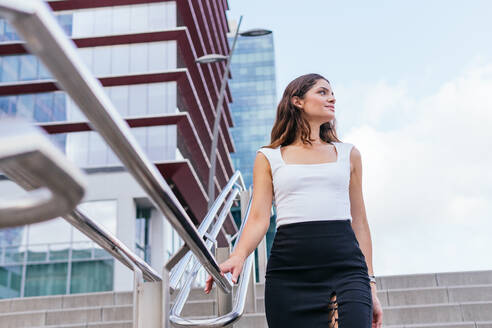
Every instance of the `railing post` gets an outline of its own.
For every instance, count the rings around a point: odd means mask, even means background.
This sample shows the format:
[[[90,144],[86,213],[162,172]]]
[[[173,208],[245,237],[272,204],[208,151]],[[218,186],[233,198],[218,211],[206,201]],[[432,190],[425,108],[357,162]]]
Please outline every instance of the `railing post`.
[[[251,269],[252,271],[250,277],[246,299],[245,309],[245,313],[254,313],[257,311],[256,304],[256,299],[255,268],[255,262],[253,259],[253,264]],[[240,192],[241,206],[241,218],[245,218],[249,201],[250,203],[251,191],[249,190],[244,190]]]
[[[140,327],[140,319],[141,315],[140,311],[141,305],[141,300],[142,286],[144,281],[142,272],[138,267],[134,267],[134,279],[133,302],[133,323],[132,328],[136,328]]]
[[[224,315],[228,313],[232,310],[232,301],[233,299],[234,287],[232,292],[228,294],[224,292],[218,288],[216,288],[217,293],[216,296],[216,301],[218,312],[218,316]],[[224,247],[217,247],[215,253],[216,258],[218,263],[221,263],[228,259],[230,254],[230,246]],[[233,325],[229,325],[225,327],[233,327]]]
[[[170,317],[170,297],[171,299],[170,290],[170,271],[172,267],[167,265],[170,263],[163,265],[162,279],[162,283],[161,281],[162,286],[161,290],[162,300],[161,306],[162,310],[162,328],[171,328]]]
[[[144,282],[143,271],[135,264],[133,265],[134,279],[133,304],[133,328],[161,328],[162,309],[161,302],[162,299],[161,294],[161,281]],[[124,257],[129,261],[130,261],[126,256]]]

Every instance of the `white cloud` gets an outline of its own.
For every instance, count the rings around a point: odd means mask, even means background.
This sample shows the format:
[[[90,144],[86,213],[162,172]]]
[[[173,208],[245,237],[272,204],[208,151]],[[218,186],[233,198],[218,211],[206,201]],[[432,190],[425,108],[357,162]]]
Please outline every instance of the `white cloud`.
[[[373,241],[373,262],[375,273],[380,275],[492,269],[492,258],[489,254],[492,225],[492,88],[492,64],[472,62],[461,74],[437,88],[434,94],[422,97],[412,91],[412,86],[403,81],[393,85],[383,82],[367,85],[359,83],[349,86],[335,87],[339,99],[344,99],[343,111],[337,118],[341,125],[353,125],[342,136],[342,141],[354,143],[362,153],[364,198]]]

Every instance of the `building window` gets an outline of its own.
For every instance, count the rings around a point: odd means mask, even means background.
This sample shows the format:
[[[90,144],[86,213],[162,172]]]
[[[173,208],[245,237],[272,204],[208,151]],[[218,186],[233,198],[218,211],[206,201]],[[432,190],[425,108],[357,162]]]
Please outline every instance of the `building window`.
[[[136,244],[135,246],[136,254],[150,264],[150,252],[149,229],[149,225],[151,210],[151,208],[147,208],[137,207],[136,220],[136,237],[135,235]]]
[[[103,249],[64,220],[59,218],[43,222],[15,228],[0,229],[0,299],[4,298],[66,294],[108,291],[113,290],[114,259]],[[105,227],[111,233],[116,234],[116,217],[117,213],[115,200],[85,202],[79,205],[79,209],[89,217]]]

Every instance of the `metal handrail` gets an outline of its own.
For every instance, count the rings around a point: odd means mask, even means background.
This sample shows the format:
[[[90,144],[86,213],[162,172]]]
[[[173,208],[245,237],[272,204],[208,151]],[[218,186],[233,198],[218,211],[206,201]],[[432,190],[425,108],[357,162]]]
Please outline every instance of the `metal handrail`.
[[[245,189],[245,184],[240,171],[236,171],[226,185],[222,190],[219,195],[215,200],[205,217],[198,228],[199,235],[203,237],[208,230],[220,207],[225,200],[227,195],[233,187],[238,186],[243,190]],[[176,289],[178,284],[182,277],[190,260],[192,257],[192,253],[188,252],[177,264],[176,264],[171,272],[170,276],[170,280],[169,284],[172,292]],[[176,252],[179,253],[183,251],[181,249]],[[188,249],[184,247],[186,246],[181,246],[182,249]]]
[[[76,208],[84,193],[86,183],[82,172],[69,161],[65,157],[48,139],[40,129],[20,120],[14,119],[0,120],[0,130],[2,134],[0,141],[0,166],[6,175],[24,189],[30,191],[36,188],[48,188],[54,194],[47,203],[37,198],[34,202],[42,205],[28,208],[18,201],[10,201],[10,206],[0,209],[0,227],[10,227],[39,222],[58,217],[62,217],[125,265],[132,270],[135,266],[141,270],[145,279],[149,281],[162,281],[161,276],[150,266],[127,247],[103,226],[87,217],[82,211]],[[31,191],[30,197],[34,198]]]
[[[228,198],[224,206],[224,208],[221,212],[217,221],[214,225],[210,233],[209,232],[209,237],[206,243],[209,250],[214,244],[215,240],[226,217],[234,200],[239,193],[239,189],[236,188],[231,194]],[[194,257],[192,264],[193,268],[190,274],[187,278],[184,288],[181,289],[179,294],[173,307],[172,312],[176,313],[180,313],[185,302],[187,299],[182,297],[184,290],[189,289],[189,287],[195,278],[190,278],[190,275],[195,275],[198,271],[198,266],[199,262]]]
[[[69,222],[83,232],[135,272],[135,281],[141,283],[144,276],[150,281],[161,283],[163,293],[169,291],[168,272],[186,253],[188,248],[195,255],[194,272],[188,278],[186,285],[190,284],[198,269],[198,260],[212,276],[220,289],[226,293],[232,293],[232,285],[229,275],[222,276],[217,262],[211,253],[210,249],[226,217],[227,213],[238,192],[237,188],[227,199],[226,204],[215,225],[209,239],[205,242],[167,183],[154,165],[150,162],[132,134],[128,126],[115,109],[98,80],[94,78],[77,54],[76,48],[54,19],[47,4],[40,0],[21,0],[14,2],[7,0],[0,0],[0,14],[4,14],[26,42],[26,47],[42,61],[60,85],[74,101],[89,120],[94,130],[98,132],[118,157],[156,206],[164,215],[186,244],[164,267],[165,276],[161,277],[101,226],[88,218],[78,209],[62,216]],[[177,312],[171,316],[174,325],[210,327],[221,327],[236,321],[244,311],[246,292],[250,278],[254,254],[250,254],[245,262],[239,283],[239,293],[232,312],[217,318],[192,321],[179,317]],[[167,312],[169,299],[164,293],[163,296],[163,321],[165,325],[171,314]],[[240,173],[235,173],[234,180],[240,179],[239,189],[245,189]],[[251,203],[250,199],[246,216],[241,225],[240,235],[248,216]],[[216,211],[225,198],[225,193],[224,197],[216,201],[217,207]],[[212,220],[215,215],[208,214],[207,221]]]
[[[202,319],[189,319],[181,317],[180,314],[190,292],[192,283],[196,277],[199,267],[199,262],[195,260],[193,267],[188,277],[186,282],[175,300],[175,305],[171,308],[170,319],[171,323],[176,327],[197,327],[206,328],[225,327],[235,322],[240,319],[244,312],[248,287],[249,287],[250,278],[254,261],[254,251],[245,260],[238,284],[237,296],[233,308],[230,312],[218,317]],[[242,222],[239,233],[240,236],[249,217],[252,199],[250,198],[246,212],[245,218]],[[235,249],[238,243],[236,243],[233,249]]]
[[[74,165],[44,136],[39,128],[34,127],[19,119],[8,119],[0,121],[0,168],[6,176],[29,192],[28,194],[17,199],[8,201],[0,200],[0,228],[18,226],[52,219],[73,210],[85,195],[86,181],[82,172]],[[47,170],[51,174],[46,174]]]
[[[227,277],[220,275],[220,267],[196,229],[188,215],[168,185],[155,166],[151,163],[130,131],[129,127],[119,114],[104,91],[100,82],[94,77],[83,63],[78,54],[75,45],[65,34],[54,18],[47,4],[40,0],[22,1],[0,0],[0,11],[16,29],[26,42],[26,47],[34,54],[38,56],[63,88],[70,96],[89,120],[94,129],[99,133],[144,190],[156,206],[165,216],[172,226],[214,279],[219,287],[226,293],[230,293],[232,289],[232,283]]]
[[[123,264],[133,271],[135,266],[142,271],[143,277],[148,281],[162,281],[162,277],[147,263],[133,252],[123,243],[103,226],[85,215],[82,210],[77,209],[63,216],[63,218],[103,248]]]

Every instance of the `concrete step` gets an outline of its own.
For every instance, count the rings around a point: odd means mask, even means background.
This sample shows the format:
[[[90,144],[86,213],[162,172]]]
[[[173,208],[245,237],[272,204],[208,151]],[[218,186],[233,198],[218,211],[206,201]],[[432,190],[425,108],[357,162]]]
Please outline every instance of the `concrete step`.
[[[47,325],[71,325],[78,326],[86,323],[97,324],[106,324],[110,327],[113,321],[131,321],[133,317],[133,308],[131,304],[128,305],[111,305],[107,306],[83,307],[63,309],[38,310],[18,311],[8,313],[0,314],[0,327],[31,327]],[[212,300],[189,300],[185,305],[182,312],[182,317],[199,317],[214,316],[217,311],[216,301]],[[264,303],[262,298],[257,301],[258,312],[264,311]]]
[[[52,325],[46,326],[30,327],[31,328],[132,328],[133,326],[133,322],[131,321],[114,321],[110,322],[99,322],[79,324],[74,324]]]
[[[127,292],[103,292],[65,295],[58,295],[18,298],[6,299],[0,299],[0,313],[23,312],[21,311],[38,310],[63,309],[97,306],[124,305],[128,305],[133,304],[133,292],[129,291]],[[210,300],[215,300],[216,287],[215,286],[209,294],[205,294],[202,288],[193,288],[188,299],[189,301]],[[264,296],[264,285],[259,283],[256,287],[257,296]],[[173,302],[178,293],[171,294],[171,302]],[[237,291],[237,286],[234,286],[234,291]]]
[[[385,328],[492,328],[492,321],[467,321],[465,322],[444,323],[430,324],[420,324],[398,325],[384,325]]]
[[[267,322],[266,320],[265,313],[261,313],[260,312],[256,313],[246,313],[235,323],[234,324],[234,328],[268,328]],[[213,316],[191,316],[187,318],[193,319],[197,319],[210,318]]]
[[[15,312],[7,314],[0,314],[0,319],[1,327],[30,327],[56,325],[95,323],[103,322],[124,321],[132,321],[132,305],[112,305],[114,306],[92,307],[79,308],[73,309],[51,310],[43,310],[19,312]]]
[[[473,302],[482,301],[492,301],[492,285],[466,285],[464,286],[432,287],[415,288],[395,289],[383,291],[378,291],[378,297],[383,306],[392,306],[415,305],[451,303]]]
[[[446,272],[434,273],[402,275],[381,276],[376,278],[377,289],[384,289],[388,290],[391,289],[416,288],[427,287],[461,286],[472,285],[481,285],[485,284],[492,285],[492,270],[485,270],[481,271]]]
[[[133,292],[100,292],[98,293],[75,294],[67,295],[60,295],[33,297],[6,299],[0,300],[0,314],[5,313],[9,313],[40,310],[53,310],[68,309],[95,306],[132,305],[133,303]]]
[[[401,306],[392,306],[383,308],[383,323],[386,325],[400,325],[423,324],[453,323],[475,321],[492,321],[492,301],[485,301],[483,302],[471,302],[455,303],[437,304],[423,305]]]
[[[436,287],[413,288],[388,290],[378,290],[378,298],[384,308],[392,306],[430,305],[435,304],[456,303],[469,302],[492,301],[492,285],[472,285],[468,286]],[[264,311],[264,295],[257,295],[257,305],[262,313]]]

